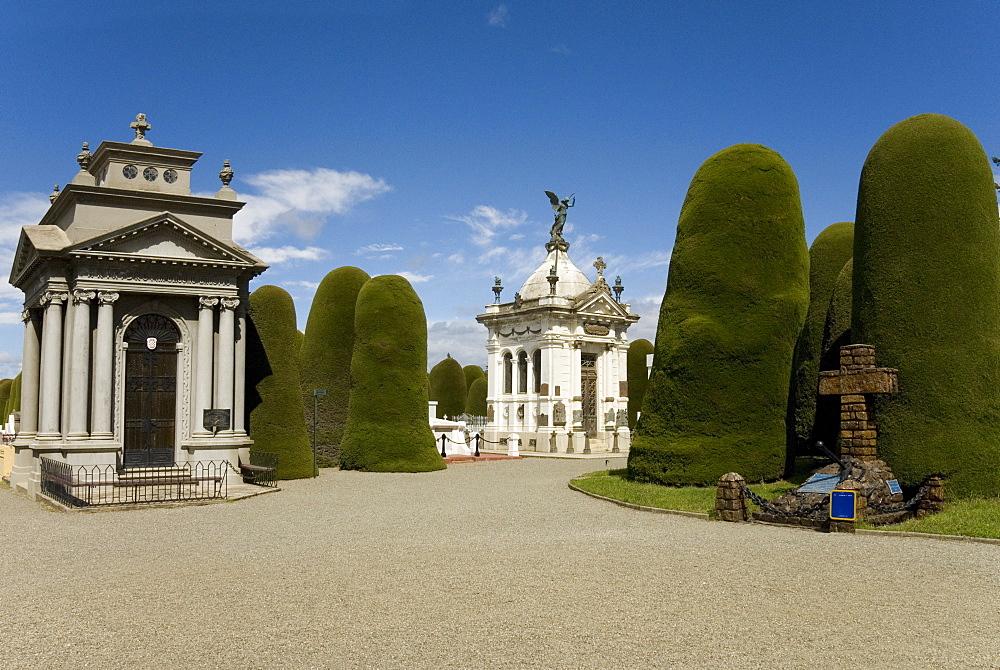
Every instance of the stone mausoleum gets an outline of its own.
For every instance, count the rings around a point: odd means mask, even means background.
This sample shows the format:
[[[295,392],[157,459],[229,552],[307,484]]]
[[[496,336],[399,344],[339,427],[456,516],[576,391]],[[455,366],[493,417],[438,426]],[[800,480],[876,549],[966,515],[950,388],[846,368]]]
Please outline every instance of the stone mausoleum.
[[[232,218],[243,206],[229,185],[233,173],[226,160],[220,176],[223,186],[213,197],[191,195],[191,170],[201,153],[153,146],[144,136],[151,127],[141,113],[131,125],[136,137],[129,143],[104,141],[92,155],[86,143],[77,158],[81,170],[61,192],[56,187],[50,208],[38,224],[22,228],[9,282],[25,293],[21,417],[10,484],[34,497],[39,492],[41,456],[73,465],[114,465],[119,468],[167,466],[188,461],[229,460],[234,466],[250,447],[244,419],[247,283],[268,266],[232,241]]]
[[[496,299],[477,320],[488,328],[488,423],[484,436],[488,441],[499,442],[516,433],[520,438],[520,450],[555,453],[627,452],[630,442],[627,413],[627,328],[640,318],[619,300],[623,289],[620,278],[610,287],[603,276],[606,266],[600,257],[594,264],[598,275],[593,282],[571,261],[558,217],[544,262],[529,276],[511,302],[500,303],[502,287],[498,277],[495,287]]]

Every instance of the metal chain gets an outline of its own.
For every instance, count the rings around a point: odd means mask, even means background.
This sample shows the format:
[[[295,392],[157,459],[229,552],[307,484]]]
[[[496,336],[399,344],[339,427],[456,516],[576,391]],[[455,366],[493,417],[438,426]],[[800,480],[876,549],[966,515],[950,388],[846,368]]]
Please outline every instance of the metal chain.
[[[801,508],[795,511],[787,511],[776,507],[769,501],[751,491],[748,487],[744,486],[742,488],[745,495],[764,512],[788,518],[795,517],[807,517],[821,510],[828,503],[825,499],[807,507]]]
[[[926,494],[930,487],[929,485],[925,484],[918,491],[909,501],[893,505],[885,505],[869,504],[869,508],[881,513],[891,513],[903,511],[914,507]]]

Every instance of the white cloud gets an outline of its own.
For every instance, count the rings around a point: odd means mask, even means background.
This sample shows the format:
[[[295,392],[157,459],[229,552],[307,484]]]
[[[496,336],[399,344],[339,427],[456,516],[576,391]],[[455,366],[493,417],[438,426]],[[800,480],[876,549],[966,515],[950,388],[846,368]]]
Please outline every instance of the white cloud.
[[[490,26],[499,27],[507,27],[510,12],[508,4],[501,4],[488,14],[488,22]]]
[[[16,246],[23,225],[36,225],[51,206],[48,196],[38,193],[8,193],[0,201],[0,245],[12,247]]]
[[[462,265],[465,261],[464,256],[461,252],[457,252],[447,257],[448,262],[457,265]]]
[[[286,170],[275,170],[247,176],[244,180],[258,190],[259,194],[240,194],[247,204],[234,218],[234,239],[244,245],[262,241],[282,230],[290,230],[303,239],[313,239],[325,223],[328,216],[345,214],[356,204],[369,200],[392,189],[385,181],[355,171],[341,172],[325,168],[316,168],[309,170],[294,169]]]
[[[291,280],[282,282],[281,285],[286,287],[305,288],[314,290],[319,287],[319,282],[315,282],[304,280]]]
[[[489,205],[479,205],[464,216],[448,216],[444,218],[465,223],[473,232],[472,242],[480,246],[486,246],[503,230],[523,225],[527,220],[527,213],[522,210],[511,209],[505,212]]]
[[[5,351],[0,351],[0,378],[14,378],[21,370],[21,359],[20,355],[16,355]]]
[[[284,246],[282,247],[258,247],[248,248],[248,251],[261,259],[268,264],[274,264],[294,260],[316,261],[326,257],[329,253],[321,248],[312,246],[301,248],[290,246]]]
[[[433,278],[434,275],[422,275],[406,271],[394,273],[408,280],[412,284],[426,282]]]
[[[428,368],[432,367],[449,354],[462,365],[476,365],[485,366],[487,361],[486,345],[487,339],[487,330],[480,324],[470,319],[464,320],[428,322]]]
[[[362,255],[395,251],[402,251],[404,247],[394,244],[371,244],[360,248],[354,253],[357,255]]]
[[[669,266],[671,256],[671,252],[658,251],[650,251],[635,257],[631,257],[619,255],[608,255],[604,257],[608,267],[608,272],[620,275],[626,273],[656,267],[665,267]]]

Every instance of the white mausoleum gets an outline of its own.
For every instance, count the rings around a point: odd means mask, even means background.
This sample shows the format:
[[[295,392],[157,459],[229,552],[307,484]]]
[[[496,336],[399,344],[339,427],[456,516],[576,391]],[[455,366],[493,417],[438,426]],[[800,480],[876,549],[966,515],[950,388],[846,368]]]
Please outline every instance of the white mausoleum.
[[[640,318],[618,300],[622,289],[619,277],[614,286],[615,298],[603,275],[606,265],[598,257],[596,280],[592,282],[568,257],[568,246],[555,231],[545,260],[527,279],[511,303],[499,303],[500,279],[494,289],[498,300],[476,319],[488,328],[488,423],[484,438],[495,443],[513,433],[520,437],[520,450],[556,453],[626,452],[630,443],[627,413],[627,328]]]
[[[196,460],[229,460],[234,466],[251,444],[244,421],[245,319],[249,280],[267,269],[265,264],[232,241],[232,218],[244,205],[228,185],[233,175],[227,160],[220,176],[224,186],[212,197],[194,196],[190,189],[191,170],[201,153],[153,146],[144,136],[150,126],[142,114],[131,124],[136,138],[129,143],[104,141],[91,155],[86,144],[77,158],[81,170],[63,190],[52,194],[52,205],[39,223],[23,227],[9,281],[25,293],[21,418],[10,484],[34,497],[39,491],[39,458],[44,456],[74,465],[156,466]]]

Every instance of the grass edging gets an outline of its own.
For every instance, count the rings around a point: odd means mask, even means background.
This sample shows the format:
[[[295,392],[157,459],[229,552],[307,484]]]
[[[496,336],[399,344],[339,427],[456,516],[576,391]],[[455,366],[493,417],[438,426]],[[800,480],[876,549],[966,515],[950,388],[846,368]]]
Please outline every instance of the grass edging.
[[[567,483],[568,487],[573,490],[597,499],[613,503],[620,506],[641,511],[670,514],[703,519],[707,520],[710,516],[706,513],[702,513],[679,510],[674,510],[638,505],[603,496],[587,491],[576,486],[571,483]]]
[[[859,535],[925,538],[952,541],[961,541],[988,544],[1000,547],[1000,539],[958,535],[952,535],[906,531],[897,531],[866,529],[855,529],[854,533]],[[710,520],[710,514],[645,506],[625,502],[590,492],[568,483],[569,488],[590,497],[609,502],[624,507],[640,511],[675,515]],[[804,530],[815,530],[807,527],[767,522],[750,519],[746,523]]]

